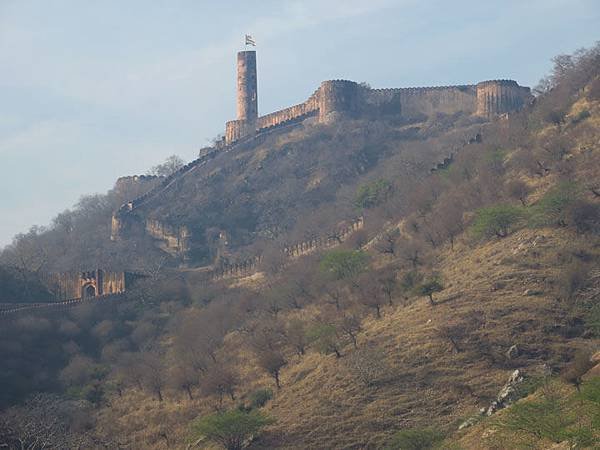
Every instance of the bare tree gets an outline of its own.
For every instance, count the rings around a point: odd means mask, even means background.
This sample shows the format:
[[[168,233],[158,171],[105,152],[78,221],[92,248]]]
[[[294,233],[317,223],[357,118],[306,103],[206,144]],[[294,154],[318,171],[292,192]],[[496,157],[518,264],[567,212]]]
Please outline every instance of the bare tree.
[[[140,354],[139,364],[142,371],[142,375],[141,382],[143,386],[156,396],[159,401],[163,402],[163,390],[166,384],[165,369],[162,357],[155,353],[150,351]]]
[[[400,234],[399,228],[395,227],[394,228],[386,230],[380,235],[375,245],[376,250],[383,254],[388,254],[392,256],[396,255],[397,247],[397,240]]]
[[[338,280],[334,280],[325,284],[324,289],[326,297],[326,302],[335,306],[336,310],[340,310],[344,308],[345,299],[347,298],[346,285],[343,281]]]
[[[179,363],[170,367],[168,380],[172,387],[178,390],[183,390],[188,396],[189,400],[193,400],[192,390],[199,385],[199,372],[190,366],[183,363]]]
[[[561,374],[561,378],[566,382],[572,384],[579,392],[582,382],[582,377],[592,368],[597,364],[591,360],[591,353],[588,351],[578,351],[575,355],[574,359],[564,368]]]
[[[443,200],[438,206],[435,211],[435,220],[434,222],[439,230],[436,234],[450,241],[451,249],[454,249],[454,241],[457,236],[464,231],[463,218],[464,207],[461,200],[453,196],[446,195]]]
[[[164,162],[153,167],[148,171],[148,175],[165,176],[169,176],[173,174],[182,167],[184,166],[185,162],[182,158],[176,155],[172,155],[167,157]]]
[[[286,340],[290,346],[294,349],[297,354],[301,356],[305,354],[306,347],[308,346],[308,340],[306,334],[306,327],[304,322],[299,319],[293,319],[288,322],[286,327],[285,334]]]
[[[360,278],[358,282],[358,288],[356,293],[358,302],[366,307],[374,310],[377,318],[381,318],[381,310],[385,302],[384,293],[378,280],[374,279],[371,274],[366,274]]]
[[[218,399],[218,409],[221,409],[223,398],[225,395],[229,396],[231,400],[235,400],[235,391],[239,383],[238,375],[236,373],[230,365],[220,364],[213,364],[206,372],[202,378],[200,385],[203,392],[207,395],[216,395]]]
[[[380,284],[380,287],[388,302],[389,306],[393,306],[393,296],[396,292],[398,288],[397,271],[393,268],[386,268],[378,273],[376,278],[378,283]]]
[[[283,354],[280,350],[261,349],[256,352],[258,365],[265,370],[268,374],[272,376],[275,381],[277,388],[281,388],[280,377],[280,371],[287,363],[287,362]]]
[[[424,262],[423,261],[425,250],[425,243],[415,237],[410,239],[403,239],[398,243],[399,253],[400,257],[410,263],[413,269],[415,269]]]
[[[362,330],[360,318],[354,314],[345,314],[337,321],[337,325],[340,330],[349,337],[355,349],[357,348],[357,339],[358,333]]]
[[[530,191],[528,184],[521,180],[516,180],[509,182],[506,186],[506,190],[509,196],[520,201],[523,206],[527,206],[527,196],[529,195]]]
[[[11,407],[0,414],[0,447],[27,450],[39,450],[49,448],[90,448],[94,437],[88,432],[76,429],[76,417],[83,415],[89,415],[89,413],[81,403],[68,401],[54,394],[36,394],[25,402],[22,406]]]

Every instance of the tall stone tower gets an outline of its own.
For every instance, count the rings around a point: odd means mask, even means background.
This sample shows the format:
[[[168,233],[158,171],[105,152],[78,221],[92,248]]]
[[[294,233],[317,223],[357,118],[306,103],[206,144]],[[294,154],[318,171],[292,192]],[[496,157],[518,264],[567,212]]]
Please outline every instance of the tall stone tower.
[[[237,55],[237,120],[230,121],[226,123],[226,127],[225,140],[226,144],[231,144],[245,137],[251,136],[255,134],[258,115],[257,88],[256,51],[240,51]]]
[[[237,55],[237,119],[246,121],[250,123],[255,123],[258,116],[257,95],[257,80],[256,55],[256,51],[240,51]]]

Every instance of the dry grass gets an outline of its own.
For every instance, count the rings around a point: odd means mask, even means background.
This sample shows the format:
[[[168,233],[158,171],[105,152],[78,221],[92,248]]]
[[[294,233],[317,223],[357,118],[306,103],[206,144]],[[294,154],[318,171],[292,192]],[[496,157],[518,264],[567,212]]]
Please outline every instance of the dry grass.
[[[565,247],[579,247],[596,254],[600,253],[600,244],[580,237],[565,229],[524,229],[506,238],[477,244],[464,236],[455,243],[453,251],[449,246],[439,249],[433,266],[443,277],[445,289],[436,296],[437,305],[431,308],[426,298],[395,299],[395,307],[385,307],[382,319],[366,318],[358,338],[359,346],[370,346],[382,354],[389,369],[386,377],[374,386],[367,387],[358,380],[342,359],[322,355],[311,350],[302,358],[290,355],[281,375],[282,389],[276,390],[272,379],[259,369],[247,344],[247,335],[238,331],[227,336],[222,356],[236,362],[243,384],[236,402],[227,401],[226,406],[233,407],[255,389],[270,386],[276,393],[264,410],[277,420],[251,448],[324,449],[345,449],[382,448],[395,432],[407,428],[432,426],[454,432],[460,422],[490,403],[515,367],[534,375],[543,363],[558,368],[571,356],[575,347],[599,343],[564,334],[573,305],[558,299],[555,279],[559,279]],[[191,402],[167,392],[167,399],[160,403],[137,391],[130,391],[122,399],[114,398],[110,407],[98,412],[105,431],[130,438],[136,448],[185,448],[189,422],[197,416],[213,411],[214,399],[200,398]],[[487,449],[512,448],[513,443],[500,439],[494,428],[483,422],[457,435],[457,442],[465,449]],[[580,142],[572,153],[581,160],[579,178],[584,180],[597,175],[597,139],[590,144]],[[438,329],[447,323],[463,323],[465,328],[459,354],[441,337]],[[531,200],[537,199],[555,180],[545,176],[532,184]],[[298,315],[309,321],[319,313],[320,305],[313,304],[302,310],[281,315]],[[255,287],[262,282],[261,276],[231,282],[233,286]],[[520,348],[520,356],[510,360],[503,355],[514,343]],[[379,257],[374,264],[394,263],[393,259]],[[574,106],[574,112],[593,107],[584,103]],[[298,135],[280,136],[280,141],[302,138]],[[595,104],[592,119],[597,122],[600,112]],[[348,345],[340,350],[346,356],[354,350]],[[265,155],[257,154],[254,162],[258,163]],[[169,435],[169,445],[162,436]]]
[[[252,448],[327,449],[381,448],[397,430],[407,428],[433,426],[453,431],[459,422],[490,403],[515,367],[534,373],[543,362],[555,366],[562,364],[583,339],[567,339],[557,332],[564,318],[566,306],[556,300],[551,281],[558,275],[554,262],[564,243],[577,238],[565,230],[545,229],[541,230],[523,230],[504,239],[476,245],[465,240],[457,243],[454,250],[442,249],[437,264],[447,288],[438,294],[436,307],[431,307],[425,298],[414,298],[404,307],[397,298],[395,307],[386,307],[382,319],[365,318],[358,346],[369,346],[383,353],[390,372],[375,386],[365,387],[344,364],[344,360],[310,351],[302,358],[290,355],[288,365],[282,370],[282,388],[276,391],[273,380],[258,368],[246,343],[248,337],[240,332],[229,334],[222,355],[237,363],[244,386],[236,402],[226,401],[225,406],[233,407],[256,388],[269,387],[277,392],[264,410],[278,420]],[[163,434],[168,434],[170,448],[185,448],[189,422],[199,415],[214,411],[215,399],[201,399],[190,401],[175,393],[167,393],[165,402],[160,403],[137,391],[130,391],[122,399],[114,398],[111,407],[99,413],[106,431],[116,428],[111,434],[126,435],[140,448],[169,448]],[[452,347],[437,334],[436,329],[444,323],[475,318],[480,325],[464,335],[461,353],[453,352]],[[309,319],[318,313],[319,305],[311,305],[303,310],[290,313]],[[521,356],[509,361],[502,355],[514,343],[521,349]],[[468,440],[462,442],[466,448],[496,448],[471,446]],[[349,345],[341,350],[347,356],[353,348]],[[526,290],[534,291],[537,295],[525,295]]]

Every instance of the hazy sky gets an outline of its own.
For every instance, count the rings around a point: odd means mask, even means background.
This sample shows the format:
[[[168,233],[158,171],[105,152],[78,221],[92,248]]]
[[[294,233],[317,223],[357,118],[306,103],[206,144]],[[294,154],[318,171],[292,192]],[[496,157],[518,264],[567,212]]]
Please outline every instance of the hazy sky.
[[[223,132],[225,121],[235,118],[235,52],[242,48],[244,33],[252,34],[258,43],[259,113],[263,114],[305,100],[322,80],[336,78],[366,81],[374,87],[398,87],[473,83],[491,78],[512,78],[525,85],[533,85],[550,69],[552,56],[592,44],[599,38],[600,0],[520,0],[516,1],[450,0],[264,0],[260,1],[142,0],[0,0],[0,247],[10,242],[12,236],[36,224],[47,225],[55,214],[73,205],[82,194],[108,191],[118,176],[142,173],[174,152],[189,160],[216,135]]]

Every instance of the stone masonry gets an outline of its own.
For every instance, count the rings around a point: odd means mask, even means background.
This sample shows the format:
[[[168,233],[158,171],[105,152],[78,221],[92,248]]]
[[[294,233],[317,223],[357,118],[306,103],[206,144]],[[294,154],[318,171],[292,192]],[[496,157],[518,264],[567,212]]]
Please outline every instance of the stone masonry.
[[[331,80],[322,82],[320,86],[305,102],[262,116],[258,116],[257,104],[256,69],[256,51],[244,51],[238,53],[237,66],[237,120],[226,122],[225,144],[229,145],[275,127],[315,116],[320,123],[329,123],[341,117],[374,117],[397,116],[411,120],[423,119],[438,113],[452,114],[462,112],[487,118],[497,115],[518,110],[532,98],[530,88],[519,86],[514,80],[490,80],[473,85],[380,89],[373,89],[355,82],[346,80]]]

